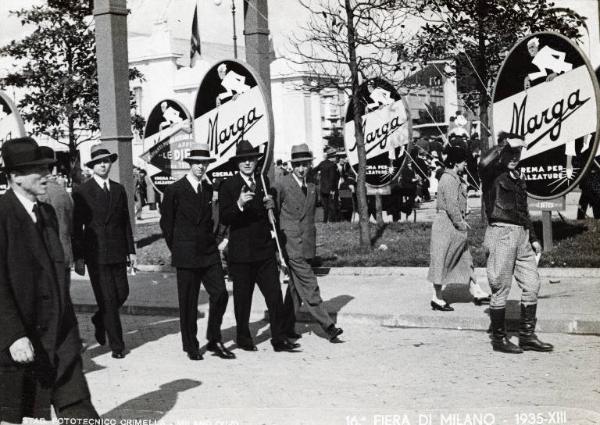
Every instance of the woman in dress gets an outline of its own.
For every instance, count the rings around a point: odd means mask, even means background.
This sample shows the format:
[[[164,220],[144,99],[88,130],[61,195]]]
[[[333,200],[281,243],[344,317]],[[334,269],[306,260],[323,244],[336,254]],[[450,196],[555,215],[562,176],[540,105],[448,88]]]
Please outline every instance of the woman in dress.
[[[437,214],[432,226],[430,252],[430,265],[427,279],[433,284],[433,296],[430,304],[433,310],[450,311],[454,310],[443,298],[442,293],[444,285],[451,283],[468,283],[470,292],[474,298],[474,302],[478,305],[489,302],[489,296],[478,285],[475,276],[472,258],[469,250],[467,238],[467,231],[469,227],[465,219],[467,211],[467,195],[465,185],[459,174],[464,172],[467,158],[465,150],[458,147],[450,147],[445,162],[446,168],[439,182],[437,193]]]

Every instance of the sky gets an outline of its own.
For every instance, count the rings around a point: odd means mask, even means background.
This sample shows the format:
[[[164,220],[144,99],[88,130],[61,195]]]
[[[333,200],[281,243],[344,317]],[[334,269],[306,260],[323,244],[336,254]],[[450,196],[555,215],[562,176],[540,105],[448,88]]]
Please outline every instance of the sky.
[[[130,33],[149,33],[157,20],[167,18],[173,36],[189,39],[193,7],[195,1],[199,6],[199,20],[201,41],[226,43],[231,42],[232,36],[231,11],[231,0],[220,0],[220,5],[216,5],[219,0],[128,0],[127,6],[133,11],[128,20],[128,29]],[[269,24],[276,51],[280,50],[285,51],[285,45],[290,33],[306,21],[309,12],[301,6],[298,0],[269,0]],[[588,18],[589,37],[584,36],[583,50],[589,56],[594,67],[600,66],[600,26],[598,22],[598,0],[555,0],[556,7],[570,7]],[[22,28],[17,18],[9,16],[9,11],[36,4],[41,4],[46,0],[0,0],[0,46],[13,39],[23,35],[27,29]],[[238,43],[243,43],[243,0],[234,0],[236,7],[236,19]],[[2,74],[2,67],[6,67],[6,61],[0,60],[0,74]]]

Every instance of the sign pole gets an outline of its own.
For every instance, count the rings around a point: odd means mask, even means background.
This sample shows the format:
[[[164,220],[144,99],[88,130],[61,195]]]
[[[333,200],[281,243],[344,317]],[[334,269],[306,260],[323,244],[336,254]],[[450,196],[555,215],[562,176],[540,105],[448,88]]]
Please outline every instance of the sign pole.
[[[552,211],[548,210],[542,210],[543,242],[543,251],[549,251],[553,249],[553,240],[552,223],[552,219],[551,215]]]
[[[376,220],[378,227],[382,227],[384,223],[383,221],[382,208],[382,195],[378,193],[375,196],[376,216]]]
[[[98,82],[101,141],[113,152],[118,152],[118,159],[110,173],[110,177],[123,185],[127,193],[130,221],[135,230],[133,169],[132,158],[132,139],[130,113],[128,69],[127,32],[127,16],[129,12],[125,0],[95,0],[94,5],[94,15],[96,30],[96,50],[98,69]]]

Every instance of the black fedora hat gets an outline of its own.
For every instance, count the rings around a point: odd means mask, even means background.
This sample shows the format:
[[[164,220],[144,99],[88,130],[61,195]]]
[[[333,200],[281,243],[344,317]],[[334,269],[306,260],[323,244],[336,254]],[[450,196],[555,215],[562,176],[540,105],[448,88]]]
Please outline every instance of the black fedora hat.
[[[106,147],[101,144],[92,146],[91,151],[91,156],[89,161],[85,163],[85,167],[91,168],[97,163],[106,158],[108,158],[112,163],[116,161],[119,156],[115,153],[111,153]]]
[[[197,144],[194,148],[190,150],[189,155],[183,160],[189,163],[208,162],[213,162],[217,160],[209,155],[210,153],[208,144]]]
[[[19,169],[24,167],[42,165],[50,165],[56,163],[53,154],[52,158],[47,157],[44,152],[33,138],[29,137],[24,137],[7,140],[3,145],[1,150],[2,154],[3,165],[0,170],[7,171]]]
[[[258,147],[254,148],[248,140],[242,140],[236,144],[236,155],[230,158],[231,161],[238,161],[243,160],[249,158],[257,158],[263,156],[260,152]]]

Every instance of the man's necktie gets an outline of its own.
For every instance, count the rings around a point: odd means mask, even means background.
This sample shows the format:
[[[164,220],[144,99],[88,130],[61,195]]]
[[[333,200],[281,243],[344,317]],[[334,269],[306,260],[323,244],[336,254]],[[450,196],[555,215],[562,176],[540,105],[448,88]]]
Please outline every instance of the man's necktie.
[[[110,202],[110,193],[108,189],[107,183],[105,182],[104,181],[103,191],[105,200],[107,204]]]
[[[36,227],[40,233],[41,234],[42,233],[43,225],[43,221],[39,206],[36,202],[33,207],[33,212],[36,218],[36,224],[35,222]]]
[[[304,196],[307,196],[307,187],[304,181],[303,180],[301,188],[303,193],[304,193]]]
[[[198,183],[197,188],[197,192],[196,190],[197,194],[201,195],[200,194],[202,193],[202,183]]]
[[[251,192],[255,192],[256,190],[256,185],[253,177],[251,176],[247,179],[249,179],[250,185],[250,190]]]

